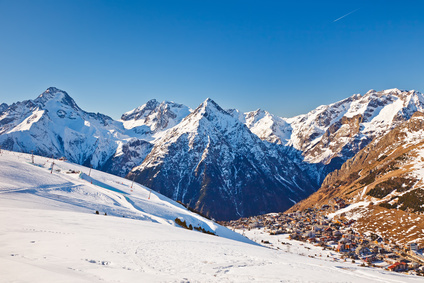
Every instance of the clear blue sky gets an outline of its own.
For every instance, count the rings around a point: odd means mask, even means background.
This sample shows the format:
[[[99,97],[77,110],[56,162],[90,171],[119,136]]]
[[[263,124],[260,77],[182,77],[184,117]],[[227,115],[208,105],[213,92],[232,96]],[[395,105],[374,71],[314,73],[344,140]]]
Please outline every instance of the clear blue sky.
[[[261,108],[280,116],[289,117],[307,112],[320,105],[335,102],[356,93],[364,93],[372,88],[378,90],[390,88],[413,89],[424,92],[424,1],[281,1],[251,0],[135,1],[56,0],[46,1],[0,0],[0,102],[10,103],[27,99],[33,99],[48,87],[55,86],[68,92],[84,110],[104,113],[115,118],[153,98],[182,103],[194,108],[209,96],[225,108],[237,108],[244,112]]]

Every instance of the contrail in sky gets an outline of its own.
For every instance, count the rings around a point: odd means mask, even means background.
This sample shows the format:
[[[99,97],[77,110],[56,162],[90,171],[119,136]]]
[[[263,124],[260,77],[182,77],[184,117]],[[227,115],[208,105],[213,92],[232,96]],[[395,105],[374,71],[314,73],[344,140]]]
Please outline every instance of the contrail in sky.
[[[360,8],[357,9],[352,11],[340,17],[333,21],[334,22],[336,22],[342,19],[355,12],[359,10]]]

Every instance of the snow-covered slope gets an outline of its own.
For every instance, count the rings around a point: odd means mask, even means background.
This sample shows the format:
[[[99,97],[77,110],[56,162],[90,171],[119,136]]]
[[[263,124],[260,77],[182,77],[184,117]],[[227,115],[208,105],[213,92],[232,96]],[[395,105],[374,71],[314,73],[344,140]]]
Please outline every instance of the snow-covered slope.
[[[238,282],[279,282],[283,279],[288,282],[421,282],[419,278],[354,266],[344,263],[335,263],[270,249],[254,244],[244,237],[188,211],[172,201],[154,192],[150,193],[148,189],[136,184],[132,188],[128,180],[94,170],[87,176],[88,168],[67,162],[55,161],[53,173],[49,170],[52,160],[36,156],[34,165],[30,163],[30,155],[2,151],[0,158],[0,282]],[[181,217],[194,225],[198,224],[215,231],[221,238],[173,226],[173,217]],[[82,170],[82,178],[68,170]],[[97,216],[95,210],[101,212]]]
[[[122,217],[175,226],[175,219],[180,218],[186,221],[187,225],[203,228],[218,235],[246,242],[245,238],[211,221],[191,212],[176,202],[135,182],[103,172],[65,161],[49,159],[45,157],[35,156],[33,165],[31,155],[2,150],[0,157],[0,191],[2,199],[19,200],[27,201],[26,207],[40,208],[62,209],[87,213],[93,213],[97,210],[103,215]]]
[[[281,211],[313,192],[317,185],[294,163],[290,160],[280,151],[263,142],[242,123],[233,117],[216,104],[213,100],[207,99],[178,125],[167,132],[164,136],[157,140],[152,150],[140,166],[133,169],[129,175],[130,179],[135,178],[141,183],[174,199],[179,200],[207,215],[221,220],[253,215],[273,211]]]

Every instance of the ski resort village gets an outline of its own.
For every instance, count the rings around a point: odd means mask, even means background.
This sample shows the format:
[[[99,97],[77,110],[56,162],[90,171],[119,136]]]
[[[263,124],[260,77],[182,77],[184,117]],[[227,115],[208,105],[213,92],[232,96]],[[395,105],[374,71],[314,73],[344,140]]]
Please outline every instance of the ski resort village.
[[[226,223],[221,223],[229,228],[263,244],[279,250],[289,249],[286,245],[300,245],[310,251],[301,252],[310,257],[318,257],[327,260],[349,262],[363,266],[380,268],[392,271],[424,276],[424,258],[423,251],[415,241],[401,246],[394,241],[387,240],[372,232],[364,234],[355,231],[354,226],[355,221],[336,214],[330,219],[322,213],[330,206],[326,205],[319,210],[311,209],[300,212],[284,214],[280,213],[270,214],[249,218],[244,218]]]

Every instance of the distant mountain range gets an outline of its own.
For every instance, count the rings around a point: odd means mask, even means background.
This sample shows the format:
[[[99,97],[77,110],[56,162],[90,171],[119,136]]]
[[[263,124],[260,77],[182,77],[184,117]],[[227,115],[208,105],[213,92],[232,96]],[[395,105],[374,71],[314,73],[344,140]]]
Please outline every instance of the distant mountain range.
[[[35,153],[46,156],[65,157],[73,162],[94,167],[136,181],[185,204],[206,215],[221,220],[226,220],[266,213],[285,210],[314,193],[321,185],[327,174],[341,168],[344,163],[374,141],[378,140],[406,121],[410,120],[413,114],[423,110],[424,96],[419,92],[394,89],[377,92],[372,90],[364,95],[357,94],[339,102],[317,108],[307,114],[289,118],[278,117],[262,110],[244,113],[234,109],[224,110],[213,100],[207,99],[194,110],[173,102],[150,100],[145,104],[125,113],[118,122],[105,115],[84,112],[66,92],[55,88],[50,88],[35,99],[9,105],[0,104],[0,147],[10,150]],[[329,175],[324,183],[328,184]]]

